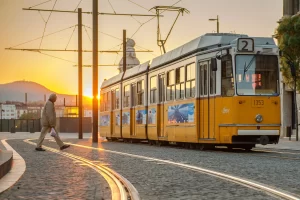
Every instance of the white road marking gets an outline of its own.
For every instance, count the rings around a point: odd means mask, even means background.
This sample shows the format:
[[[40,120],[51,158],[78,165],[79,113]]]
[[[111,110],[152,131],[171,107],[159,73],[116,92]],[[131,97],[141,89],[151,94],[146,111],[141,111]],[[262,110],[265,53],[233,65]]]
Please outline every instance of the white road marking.
[[[293,200],[300,200],[300,198],[298,195],[287,192],[277,188],[272,187],[250,180],[238,177],[215,171],[191,165],[179,163],[167,160],[163,160],[155,158],[127,153],[120,152],[116,151],[108,150],[102,148],[98,148],[92,147],[76,144],[70,143],[65,143],[70,145],[84,148],[107,152],[115,154],[127,156],[141,159],[146,160],[150,160],[168,164],[177,166],[191,170],[203,173],[210,175],[227,180],[234,182],[238,184],[257,189],[271,194],[284,199]]]

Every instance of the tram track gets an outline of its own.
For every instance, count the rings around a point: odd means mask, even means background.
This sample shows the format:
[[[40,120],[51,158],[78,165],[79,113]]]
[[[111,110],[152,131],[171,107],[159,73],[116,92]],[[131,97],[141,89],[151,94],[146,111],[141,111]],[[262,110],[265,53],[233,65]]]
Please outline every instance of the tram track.
[[[200,173],[205,174],[229,181],[243,186],[264,192],[270,195],[270,196],[274,196],[281,199],[296,200],[300,200],[300,196],[299,195],[290,193],[291,192],[284,191],[278,188],[260,183],[247,179],[227,174],[196,166],[184,163],[175,162],[170,160],[164,160],[151,157],[144,156],[116,151],[104,149],[102,148],[97,148],[88,146],[66,142],[66,144],[73,145],[71,146],[77,147],[95,150],[125,156],[141,159],[145,161],[152,161],[158,163],[170,165],[182,168]]]
[[[98,173],[103,176],[104,179],[106,180],[110,187],[111,191],[112,200],[140,200],[139,194],[138,193],[134,186],[125,178],[121,175],[109,168],[105,166],[93,163],[93,161],[84,158],[76,155],[60,151],[56,149],[43,145],[43,148],[49,151],[74,160],[77,164],[82,164],[89,167],[93,169]],[[27,139],[22,141],[31,145],[36,145],[36,143],[29,141],[34,139]]]

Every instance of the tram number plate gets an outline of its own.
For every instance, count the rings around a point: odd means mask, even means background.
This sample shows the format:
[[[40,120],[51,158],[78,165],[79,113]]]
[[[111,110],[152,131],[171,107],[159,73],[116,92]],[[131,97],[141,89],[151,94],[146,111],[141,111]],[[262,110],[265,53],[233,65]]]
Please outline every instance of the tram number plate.
[[[254,50],[254,40],[251,38],[239,38],[238,41],[237,48],[238,46],[238,51],[241,52],[253,52]]]
[[[252,107],[264,107],[265,104],[264,100],[258,99],[252,99]]]

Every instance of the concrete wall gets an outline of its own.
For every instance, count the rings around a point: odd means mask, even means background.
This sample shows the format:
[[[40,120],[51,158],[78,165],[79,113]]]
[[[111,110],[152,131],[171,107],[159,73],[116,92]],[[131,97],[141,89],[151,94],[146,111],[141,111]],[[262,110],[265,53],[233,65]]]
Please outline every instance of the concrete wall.
[[[292,126],[292,102],[293,94],[291,91],[287,91],[286,92],[285,87],[282,87],[281,94],[281,124],[282,122],[281,131],[281,137],[285,137],[286,135],[286,127],[288,126]],[[284,86],[284,84],[282,85]]]
[[[300,9],[300,0],[283,0],[283,16],[290,16],[294,15],[298,13]]]

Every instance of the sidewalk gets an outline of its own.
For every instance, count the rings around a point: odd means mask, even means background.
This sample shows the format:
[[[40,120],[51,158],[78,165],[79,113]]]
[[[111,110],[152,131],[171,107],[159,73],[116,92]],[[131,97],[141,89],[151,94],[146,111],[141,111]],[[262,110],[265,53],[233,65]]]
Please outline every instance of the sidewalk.
[[[59,154],[50,151],[38,152],[34,150],[35,146],[24,142],[23,139],[37,139],[41,133],[25,133],[18,132],[13,134],[8,132],[2,132],[0,135],[0,140],[8,139],[5,141],[0,141],[0,149],[5,148],[13,151],[13,168],[4,177],[0,179],[0,200],[19,199],[103,199],[101,200],[111,199],[111,189],[105,178],[97,171],[90,167],[86,167],[83,163],[72,160],[64,157]],[[78,133],[59,133],[63,141],[69,138],[78,138]],[[89,133],[83,133],[83,139],[91,139],[91,134]],[[48,133],[46,137],[48,139],[53,139]],[[82,150],[88,154],[92,150]],[[76,186],[76,190],[72,189],[72,186]],[[54,144],[55,148],[58,149],[58,145]],[[20,139],[18,140],[9,140],[11,139]],[[68,153],[68,149],[64,151]]]
[[[297,142],[295,138],[291,138],[291,140],[290,142],[289,138],[280,138],[278,144],[261,145],[256,145],[257,148],[275,149],[280,149],[285,150],[283,149],[290,150],[296,150],[300,151],[300,138]]]

